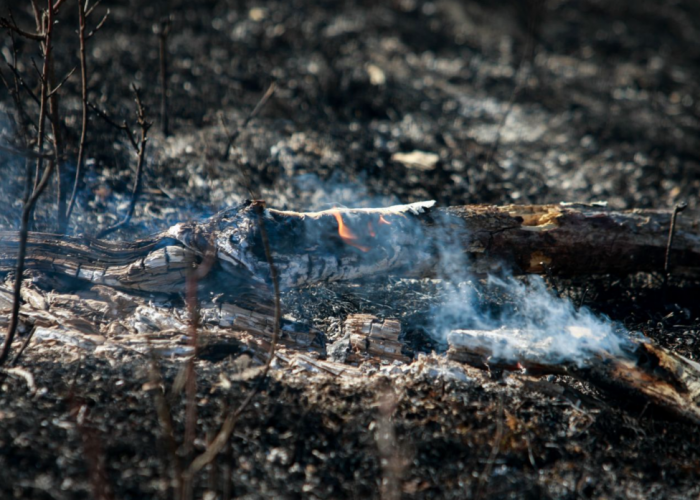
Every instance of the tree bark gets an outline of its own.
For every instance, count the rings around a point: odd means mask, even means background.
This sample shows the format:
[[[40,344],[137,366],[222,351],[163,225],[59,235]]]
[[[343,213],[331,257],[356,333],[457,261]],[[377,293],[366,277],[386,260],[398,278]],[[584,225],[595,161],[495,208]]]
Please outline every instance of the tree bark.
[[[322,282],[356,280],[384,275],[452,277],[455,272],[482,274],[506,269],[515,274],[533,273],[566,276],[663,272],[673,210],[615,210],[602,206],[581,204],[506,206],[472,205],[438,208],[429,202],[374,209],[336,209],[310,213],[302,213],[265,209],[265,224],[282,288],[288,289]],[[181,223],[152,238],[131,243],[113,242],[32,232],[28,240],[27,267],[126,289],[175,293],[183,291],[186,266],[201,259],[209,245],[216,246],[217,268],[210,279],[222,287],[270,283],[269,271],[254,207],[263,202],[249,202],[222,212],[202,222]],[[669,257],[671,273],[692,278],[700,276],[700,213],[688,210],[679,216]],[[0,272],[12,271],[16,257],[18,232],[0,232]]]

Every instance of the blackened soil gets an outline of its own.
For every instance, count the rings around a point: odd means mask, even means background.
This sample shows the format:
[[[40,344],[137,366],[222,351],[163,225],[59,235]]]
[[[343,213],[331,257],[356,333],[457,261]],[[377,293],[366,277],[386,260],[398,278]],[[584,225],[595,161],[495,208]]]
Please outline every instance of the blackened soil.
[[[148,146],[144,188],[131,226],[113,237],[130,239],[208,214],[254,195],[276,207],[309,210],[337,203],[354,206],[435,199],[442,205],[468,203],[534,203],[603,200],[616,207],[671,207],[682,199],[697,209],[700,178],[700,9],[694,1],[456,1],[170,1],[105,1],[95,10],[93,24],[109,7],[111,16],[89,43],[90,100],[117,120],[135,121],[131,83],[140,86],[154,124]],[[391,383],[376,376],[352,385],[327,377],[273,372],[237,424],[228,448],[195,479],[196,498],[375,498],[495,498],[694,498],[700,494],[700,430],[621,400],[605,399],[584,385],[565,380],[549,381],[591,399],[587,404],[474,372],[471,382],[404,377]],[[147,358],[82,356],[68,348],[45,345],[29,348],[19,365],[34,375],[37,391],[32,395],[20,374],[5,377],[0,391],[0,498],[97,498],[168,498],[172,498],[173,458],[159,422]],[[672,280],[665,290],[658,275],[551,283],[558,293],[614,319],[695,360],[700,356],[698,285]],[[291,293],[285,298],[290,310],[325,327],[330,337],[347,313],[362,311],[400,318],[415,349],[433,348],[420,329],[435,294],[431,284],[392,282],[360,287],[347,285]],[[86,168],[70,232],[92,234],[125,214],[136,158],[126,137],[92,114]],[[199,360],[195,451],[183,450],[184,396],[177,391],[180,362],[161,362],[180,466],[186,466],[255,382],[221,382],[241,371],[244,359],[230,357],[218,362]],[[24,182],[22,159],[0,152],[0,228],[17,228]],[[159,132],[158,44],[152,26],[164,15],[173,15],[168,45],[171,137]],[[57,75],[78,65],[75,4],[67,1],[60,14],[55,41]],[[79,80],[75,74],[60,90],[69,158],[74,158],[80,125]],[[279,88],[260,116],[251,122],[223,160],[227,131],[235,130],[274,79]],[[38,89],[32,58],[39,60],[35,43],[17,40],[18,68],[30,89]],[[16,145],[11,96],[0,86],[0,142]],[[35,229],[55,229],[55,185],[51,187],[37,209]],[[403,164],[393,155],[417,150],[436,155],[434,163],[420,166]],[[15,19],[28,30],[34,25],[28,10],[17,9]],[[12,60],[12,43],[6,34],[0,42],[3,59]],[[36,105],[23,91],[26,111],[36,117]],[[387,425],[396,437],[384,438]]]

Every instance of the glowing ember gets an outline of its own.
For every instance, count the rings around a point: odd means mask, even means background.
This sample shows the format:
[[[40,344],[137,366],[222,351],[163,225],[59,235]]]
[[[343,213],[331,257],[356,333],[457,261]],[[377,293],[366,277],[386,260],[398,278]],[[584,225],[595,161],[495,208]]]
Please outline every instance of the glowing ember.
[[[336,219],[338,224],[338,232],[343,241],[347,244],[359,249],[364,252],[368,252],[370,248],[360,245],[354,241],[358,239],[358,238],[352,231],[349,227],[346,226],[341,215],[339,211],[335,210],[331,212]]]

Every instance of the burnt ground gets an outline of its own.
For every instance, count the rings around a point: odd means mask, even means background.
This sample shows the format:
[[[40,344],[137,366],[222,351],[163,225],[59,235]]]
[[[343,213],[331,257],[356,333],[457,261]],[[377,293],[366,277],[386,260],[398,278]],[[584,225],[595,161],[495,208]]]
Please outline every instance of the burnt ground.
[[[681,200],[697,209],[700,183],[700,8],[693,2],[615,1],[394,2],[292,2],[103,2],[95,16],[110,8],[110,19],[89,43],[90,99],[116,119],[134,119],[130,83],[140,86],[154,124],[148,149],[144,189],[131,226],[113,237],[131,239],[167,228],[172,223],[208,215],[253,195],[278,208],[309,210],[339,204],[363,206],[434,199],[443,205],[469,203],[536,203],[603,200],[615,207],[672,207]],[[226,450],[196,478],[196,497],[446,498],[692,498],[700,495],[700,432],[695,426],[559,376],[535,387],[512,375],[501,379],[469,369],[463,377],[432,377],[420,371],[413,375],[376,375],[350,382],[324,375],[274,369],[239,420]],[[0,488],[2,498],[95,498],[104,487],[113,498],[171,498],[168,479],[171,456],[159,425],[147,357],[125,353],[101,356],[51,341],[30,345],[19,364],[35,377],[35,393],[16,375],[4,379],[0,396]],[[556,291],[692,359],[700,358],[698,284],[673,280],[665,291],[658,275],[551,282]],[[434,345],[423,327],[439,294],[433,282],[407,283],[391,278],[370,283],[328,286],[286,293],[285,308],[318,325],[332,341],[341,320],[353,311],[400,318],[409,343],[428,353]],[[126,211],[135,160],[125,137],[92,115],[87,166],[70,232],[92,235]],[[233,354],[221,360],[197,360],[197,453],[256,382],[238,376],[248,356]],[[18,228],[23,178],[22,160],[0,152],[1,228]],[[172,136],[159,133],[158,47],[152,24],[171,13],[169,96]],[[74,7],[70,1],[62,9],[55,42],[58,75],[77,65]],[[184,396],[176,390],[182,359],[160,361],[178,445],[183,441]],[[69,148],[75,148],[79,127],[79,81],[75,75],[63,87],[61,101]],[[227,142],[222,118],[235,130],[273,80],[280,86],[262,113],[242,132],[225,161],[220,158]],[[36,88],[36,44],[18,39],[19,68],[31,88]],[[3,143],[13,143],[11,99],[0,86],[0,131]],[[33,227],[48,231],[56,226],[51,189],[38,206]],[[393,155],[418,150],[437,154],[434,165],[405,165]],[[3,59],[12,58],[10,38],[0,41]],[[14,13],[21,26],[34,26],[26,11]],[[177,453],[184,464],[192,454],[181,448]],[[35,106],[25,94],[27,109],[36,116]]]

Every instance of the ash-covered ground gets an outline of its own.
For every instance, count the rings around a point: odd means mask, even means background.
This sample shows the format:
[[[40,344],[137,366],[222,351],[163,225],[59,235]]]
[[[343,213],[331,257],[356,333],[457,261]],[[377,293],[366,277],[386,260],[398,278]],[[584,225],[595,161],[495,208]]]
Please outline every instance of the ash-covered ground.
[[[273,207],[305,211],[339,206],[373,206],[435,199],[440,205],[605,201],[617,208],[670,208],[682,200],[696,210],[700,185],[700,7],[693,2],[618,1],[372,2],[149,2],[103,2],[94,13],[93,25],[109,7],[110,18],[87,44],[91,101],[118,121],[135,122],[131,83],[139,85],[152,122],[142,193],[131,225],[111,237],[129,241],[167,228],[175,222],[199,219],[254,195]],[[700,494],[700,433],[695,426],[558,376],[538,385],[469,369],[463,375],[418,368],[396,376],[378,374],[350,382],[330,375],[274,369],[236,426],[229,444],[215,462],[196,477],[196,498],[694,498]],[[46,339],[30,345],[19,364],[34,376],[35,392],[16,374],[3,379],[0,395],[0,497],[5,498],[95,498],[100,485],[108,489],[107,498],[170,498],[171,455],[158,418],[147,355],[98,353]],[[698,284],[672,279],[665,289],[660,275],[548,281],[556,294],[635,330],[692,359],[700,358]],[[321,286],[284,294],[284,311],[317,325],[332,342],[347,314],[362,312],[401,320],[407,345],[427,353],[440,348],[427,333],[442,292],[440,283],[382,278],[368,283]],[[91,114],[85,172],[69,233],[92,235],[118,220],[127,209],[136,160],[127,137]],[[245,375],[251,358],[232,349],[230,355],[197,360],[197,453],[201,452],[232,408],[236,408],[256,382]],[[24,182],[24,160],[1,152],[0,229],[18,228]],[[56,73],[63,76],[77,65],[77,9],[71,1],[62,6],[55,38]],[[183,443],[185,415],[180,359],[160,359],[165,393],[170,402],[176,445]],[[168,44],[170,137],[161,134],[158,40],[152,28],[164,16],[173,16]],[[60,103],[69,157],[76,154],[80,126],[79,71],[62,86]],[[18,68],[30,89],[36,90],[37,43],[17,39]],[[279,87],[262,113],[248,124],[223,160],[228,139],[274,80]],[[0,142],[15,145],[11,95],[0,85]],[[55,185],[40,201],[32,227],[46,232],[55,229]],[[11,62],[14,46],[6,33],[0,42],[1,58]],[[29,8],[13,11],[20,26],[33,28]],[[497,308],[506,298],[485,294],[479,299]],[[36,116],[36,104],[22,91],[29,115]],[[178,458],[185,465],[194,453],[180,448]]]

